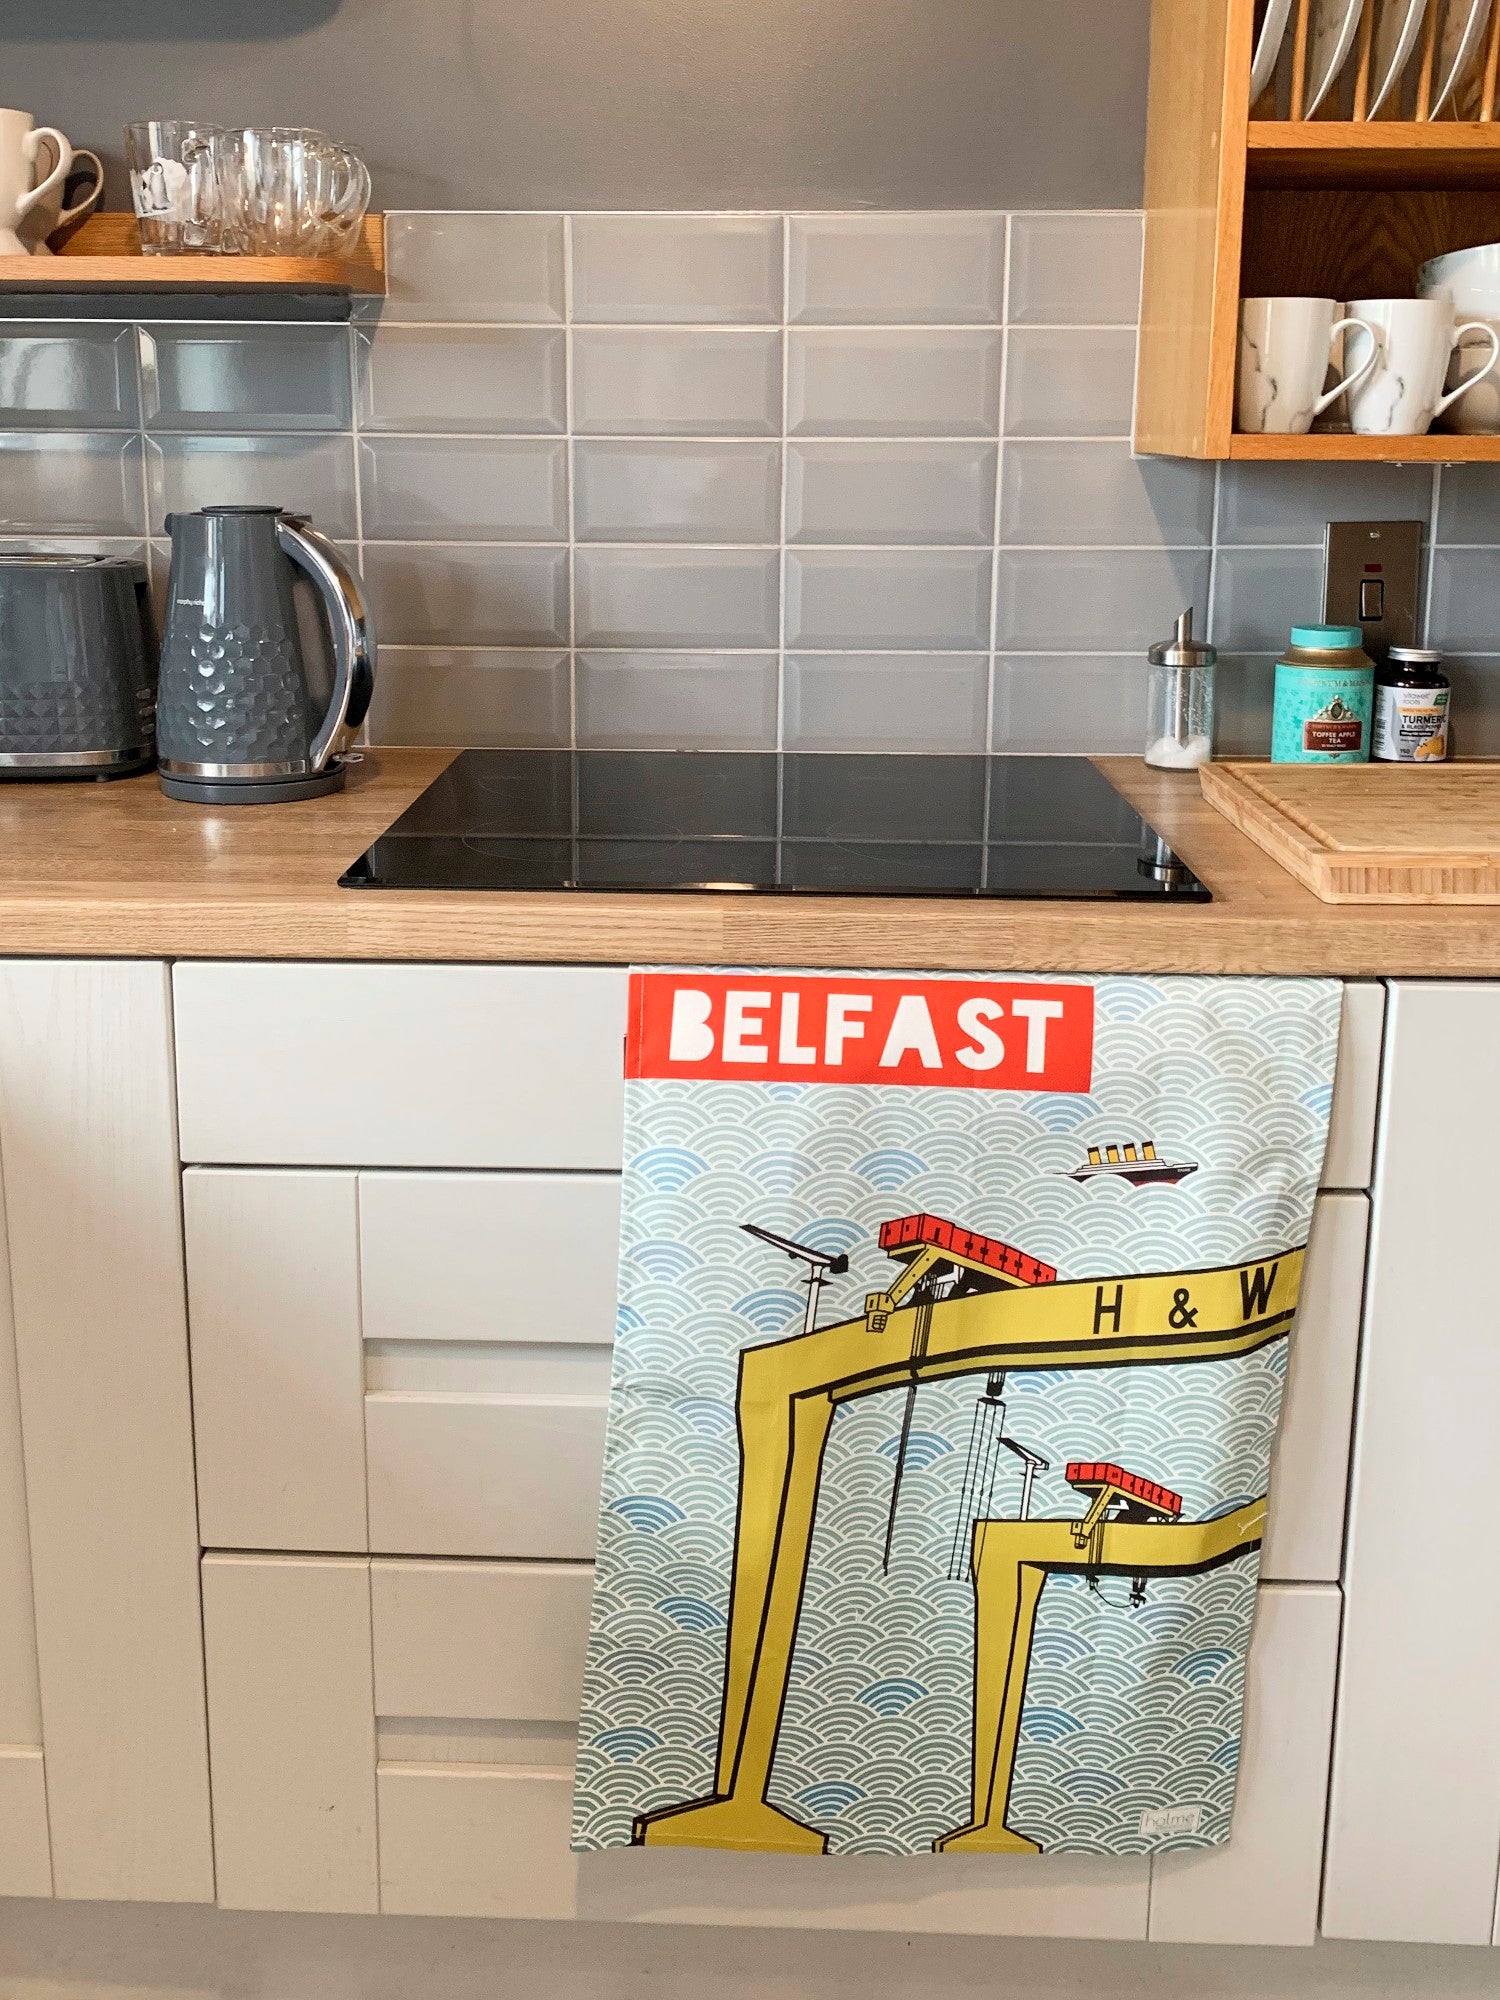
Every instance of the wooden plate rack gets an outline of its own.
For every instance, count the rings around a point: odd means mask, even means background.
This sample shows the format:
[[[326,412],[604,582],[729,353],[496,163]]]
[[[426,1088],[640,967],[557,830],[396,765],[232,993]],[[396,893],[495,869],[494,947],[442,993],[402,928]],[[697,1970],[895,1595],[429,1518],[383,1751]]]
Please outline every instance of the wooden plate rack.
[[[1253,108],[1249,102],[1249,77],[1257,19],[1256,0],[1153,0],[1146,190],[1147,219],[1135,433],[1137,450],[1208,459],[1500,462],[1500,436],[1359,437],[1329,429],[1297,436],[1236,434],[1233,425],[1239,299],[1257,295],[1311,295],[1338,298],[1414,295],[1418,266],[1445,251],[1500,239],[1500,0],[1492,8],[1482,52],[1449,111],[1432,120],[1440,5],[1434,0],[1399,93],[1372,121],[1361,116],[1370,99],[1375,0],[1365,0],[1356,44],[1339,84],[1312,120],[1304,119],[1312,0],[1297,0],[1275,80]]]

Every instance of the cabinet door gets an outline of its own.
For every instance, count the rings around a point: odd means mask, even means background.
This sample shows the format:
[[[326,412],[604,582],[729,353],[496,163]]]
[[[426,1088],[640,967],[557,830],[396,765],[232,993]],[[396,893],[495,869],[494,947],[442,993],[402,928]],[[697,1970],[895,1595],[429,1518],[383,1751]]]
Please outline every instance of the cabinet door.
[[[338,1171],[195,1169],[183,1175],[202,1535],[210,1548],[584,1560],[593,1553],[608,1390],[619,1181],[604,1175],[359,1175]]]
[[[211,1901],[213,1886],[191,1421],[167,968],[151,962],[0,962],[0,1150],[3,1160],[52,1863],[57,1895],[108,1900]]]
[[[363,1552],[367,1538],[355,1174],[286,1171],[262,1173],[196,1170],[183,1175],[183,1187],[201,1536],[206,1547]]]
[[[1369,1207],[1365,1194],[1321,1194],[1316,1202],[1298,1313],[1289,1348],[1283,1416],[1272,1468],[1268,1519],[1260,1573],[1264,1581],[1337,1582],[1341,1568],[1354,1391],[1359,1345]]]
[[[1390,994],[1345,1576],[1345,1611],[1322,1929],[1336,1937],[1466,1943],[1491,1940],[1500,1849],[1500,1708],[1495,1699],[1495,1661],[1500,1655],[1500,1545],[1488,1530],[1496,1440],[1500,1435],[1500,1359],[1493,1266],[1500,1094],[1500,985],[1396,982]]]
[[[1247,1701],[1231,1841],[1215,1850],[1153,1857],[1149,1935],[1152,1942],[1236,1944],[1312,1944],[1316,1940],[1341,1602],[1337,1588],[1272,1586],[1261,1587],[1247,1675]]]
[[[372,1913],[378,1907],[375,1795],[375,1742],[371,1675],[369,1567],[365,1560],[208,1556],[202,1574],[218,1901],[228,1908]]]
[[[4,1223],[3,1187],[0,1183],[0,1895],[49,1896],[52,1891],[28,1529],[12,1317],[9,1263]]]

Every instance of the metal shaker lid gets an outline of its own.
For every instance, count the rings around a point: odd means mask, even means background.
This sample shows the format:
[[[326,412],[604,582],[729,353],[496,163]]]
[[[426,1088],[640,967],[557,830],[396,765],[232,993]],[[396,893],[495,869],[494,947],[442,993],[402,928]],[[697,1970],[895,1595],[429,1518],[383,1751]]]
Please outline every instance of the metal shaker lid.
[[[1189,667],[1204,667],[1215,663],[1217,655],[1215,646],[1193,637],[1194,608],[1189,607],[1179,615],[1173,638],[1150,646],[1147,657],[1150,664]]]

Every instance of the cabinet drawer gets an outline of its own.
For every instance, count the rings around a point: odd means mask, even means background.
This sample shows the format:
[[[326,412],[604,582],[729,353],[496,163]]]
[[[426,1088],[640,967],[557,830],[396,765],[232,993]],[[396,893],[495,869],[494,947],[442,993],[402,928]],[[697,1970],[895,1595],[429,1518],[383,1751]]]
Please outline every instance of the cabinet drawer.
[[[611,1343],[615,1319],[620,1183],[613,1175],[367,1173],[359,1176],[360,1266],[363,1331],[366,1340],[403,1340]]]
[[[586,1650],[593,1571],[587,1564],[532,1564],[375,1561],[372,1566],[372,1616],[375,1698],[380,1715],[459,1718],[504,1717],[518,1721],[575,1724],[578,1715]]]
[[[366,1394],[365,1413],[370,1547],[376,1552],[522,1556],[530,1558],[591,1558],[594,1551],[608,1393],[588,1397],[395,1392]]]
[[[298,965],[182,963],[173,970],[182,1159],[208,1163],[617,1169],[621,1158],[622,1080],[627,974],[623,968]]]
[[[1362,1193],[1323,1193],[1316,1200],[1297,1319],[1290,1340],[1282,1422],[1272,1466],[1269,1509],[1261,1572],[1265,1580],[1336,1583],[1340,1576],[1369,1212],[1368,1197]]]

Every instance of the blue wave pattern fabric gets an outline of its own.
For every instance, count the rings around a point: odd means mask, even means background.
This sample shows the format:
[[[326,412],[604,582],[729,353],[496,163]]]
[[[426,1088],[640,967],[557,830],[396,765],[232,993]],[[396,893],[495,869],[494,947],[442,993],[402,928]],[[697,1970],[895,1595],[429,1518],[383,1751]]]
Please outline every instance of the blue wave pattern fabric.
[[[1341,994],[1337,981],[1050,976],[635,974],[626,1110],[619,1306],[591,1636],[579,1737],[573,1845],[581,1851],[645,1841],[838,1853],[1139,1852],[1213,1846],[1229,1837],[1261,1521],[1303,1247],[1327,1138]],[[762,1386],[826,1351],[833,1373],[898,1352],[869,1391],[817,1392],[785,1406],[793,1426],[820,1409],[827,1424],[790,1643],[778,1639],[776,1565],[795,1565],[795,1468],[772,1529],[755,1512],[766,1450],[784,1449],[787,1424],[760,1423]],[[1084,1085],[1018,1073],[1023,1026],[1002,999],[961,1044],[928,1011],[897,1015],[887,1038],[892,994],[1056,993],[1092,1005]],[[987,1591],[1039,1583],[1028,1647],[975,1660]],[[788,1037],[784,993],[799,981],[875,996],[834,1032],[804,991]],[[987,1019],[1010,1047],[1008,1081],[960,1067]],[[1100,1366],[1087,1342],[1135,1325],[1149,1346]],[[654,981],[677,1010],[643,1059]],[[1076,1323],[1045,1366],[1025,1329]],[[758,1710],[755,1676],[784,1674],[784,1702]],[[1000,1357],[969,1350],[967,1327],[1000,1328]]]

